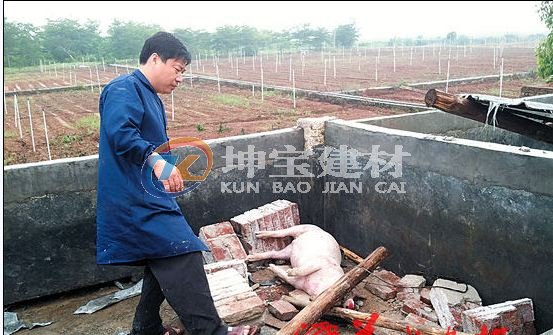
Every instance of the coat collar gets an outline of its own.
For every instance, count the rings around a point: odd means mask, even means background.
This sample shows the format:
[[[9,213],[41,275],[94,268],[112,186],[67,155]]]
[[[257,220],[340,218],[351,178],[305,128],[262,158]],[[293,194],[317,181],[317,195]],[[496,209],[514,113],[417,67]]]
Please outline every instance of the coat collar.
[[[157,93],[149,81],[143,73],[138,69],[132,72],[132,75],[139,79],[145,86],[155,94],[157,94]]]

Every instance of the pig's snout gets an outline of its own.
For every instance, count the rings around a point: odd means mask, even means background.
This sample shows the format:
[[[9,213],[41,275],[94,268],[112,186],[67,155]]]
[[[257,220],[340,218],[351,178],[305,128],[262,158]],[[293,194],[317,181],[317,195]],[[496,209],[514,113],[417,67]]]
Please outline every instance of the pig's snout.
[[[353,310],[355,307],[354,300],[351,298],[350,298],[346,300],[343,306],[345,308]]]

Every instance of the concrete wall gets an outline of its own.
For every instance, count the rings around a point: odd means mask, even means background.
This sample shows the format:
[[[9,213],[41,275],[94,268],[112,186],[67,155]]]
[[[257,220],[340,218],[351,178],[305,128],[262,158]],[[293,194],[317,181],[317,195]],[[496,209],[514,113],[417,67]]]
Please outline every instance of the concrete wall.
[[[81,158],[65,159],[48,162],[9,166],[4,168],[4,303],[8,304],[105,282],[141,273],[141,267],[129,267],[97,266],[95,262],[95,217],[97,173],[97,155]],[[283,178],[270,178],[271,174],[284,174],[284,168],[274,166],[274,161],[267,159],[267,168],[256,172],[254,178],[246,178],[247,169],[222,172],[225,162],[223,158],[226,146],[234,146],[236,151],[247,151],[247,145],[254,145],[256,151],[265,151],[268,155],[273,149],[284,150],[284,145],[292,145],[299,151],[303,150],[303,129],[287,129],[272,132],[221,139],[208,142],[214,153],[214,166],[210,176],[198,189],[178,199],[190,224],[197,233],[200,226],[228,219],[245,211],[280,198],[287,199],[299,203],[303,222],[323,221],[316,218],[322,205],[321,200],[311,199],[311,194],[274,194],[270,191],[272,181],[283,181]],[[260,194],[246,192],[230,194],[221,192],[221,181],[240,181],[260,182]],[[308,179],[303,180],[314,185],[314,179]]]
[[[545,330],[553,327],[553,288],[548,279],[553,277],[551,241],[553,237],[553,152],[538,150],[521,151],[516,147],[458,139],[450,141],[441,137],[345,121],[328,121],[326,132],[326,145],[334,147],[345,145],[360,152],[371,152],[372,145],[380,145],[379,150],[392,154],[396,145],[403,145],[403,151],[411,154],[402,160],[402,177],[396,178],[384,171],[378,178],[371,178],[369,171],[353,181],[363,183],[363,192],[326,194],[324,198],[324,211],[325,225],[341,244],[346,245],[361,255],[365,255],[382,244],[393,253],[384,264],[401,274],[420,273],[432,281],[439,276],[466,282],[476,287],[486,304],[526,297],[533,299],[536,312],[538,329]],[[391,184],[404,182],[405,192],[379,193],[376,188],[386,191]],[[325,182],[349,182],[349,179],[326,176]],[[360,159],[362,167],[367,159]]]
[[[480,122],[436,110],[431,110],[418,113],[388,116],[358,120],[357,121],[364,124],[369,124],[389,128],[429,134],[473,140],[477,141],[490,142],[520,147],[527,147],[544,150],[553,151],[553,145],[548,143],[536,140],[529,137],[496,127],[491,126],[487,126]]]

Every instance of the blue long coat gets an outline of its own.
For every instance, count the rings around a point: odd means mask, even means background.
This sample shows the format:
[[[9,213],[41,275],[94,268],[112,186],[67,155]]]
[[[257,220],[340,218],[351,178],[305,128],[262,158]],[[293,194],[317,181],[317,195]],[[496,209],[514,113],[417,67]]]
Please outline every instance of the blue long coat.
[[[99,108],[101,120],[98,168],[97,207],[97,264],[138,263],[146,259],[167,257],[197,251],[208,251],[207,247],[198,239],[189,226],[174,198],[170,197],[157,198],[146,192],[141,182],[141,170],[144,162],[155,148],[167,141],[165,111],[161,100],[147,79],[140,71],[136,70],[131,74],[122,76],[114,80],[105,87],[100,98]]]

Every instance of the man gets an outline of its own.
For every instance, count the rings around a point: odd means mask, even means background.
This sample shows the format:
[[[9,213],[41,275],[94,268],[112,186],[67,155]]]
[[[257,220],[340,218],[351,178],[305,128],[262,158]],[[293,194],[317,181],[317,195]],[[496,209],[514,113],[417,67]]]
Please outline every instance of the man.
[[[101,119],[98,170],[97,209],[97,264],[145,265],[141,299],[135,313],[131,334],[140,335],[181,334],[182,330],[163,326],[159,313],[161,303],[166,299],[191,335],[247,335],[257,331],[254,327],[245,326],[230,328],[223,326],[215,308],[204,271],[201,251],[209,250],[194,234],[173,197],[156,197],[145,191],[141,179],[141,172],[144,164],[151,164],[155,178],[160,179],[163,171],[164,181],[154,180],[169,193],[183,190],[183,180],[177,168],[155,153],[154,149],[169,140],[166,131],[167,122],[163,103],[157,94],[170,94],[179,84],[191,57],[184,45],[170,33],[159,32],[146,40],[140,55],[140,68],[131,74],[122,76],[109,83],[102,92],[99,105]]]

